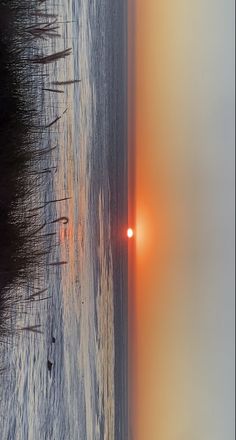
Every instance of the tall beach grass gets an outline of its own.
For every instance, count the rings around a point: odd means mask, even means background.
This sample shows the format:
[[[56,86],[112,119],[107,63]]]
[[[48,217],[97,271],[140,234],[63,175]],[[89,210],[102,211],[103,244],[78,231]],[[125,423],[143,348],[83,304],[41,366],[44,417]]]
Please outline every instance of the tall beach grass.
[[[69,48],[57,53],[43,53],[43,40],[59,36],[56,18],[51,14],[46,14],[44,2],[39,0],[0,0],[0,344],[11,333],[18,302],[26,299],[26,293],[34,283],[35,277],[40,277],[46,269],[50,247],[52,232],[48,232],[44,212],[40,207],[40,195],[44,190],[45,181],[47,174],[45,167],[45,157],[48,162],[53,146],[45,143],[48,128],[43,123],[45,115],[42,114],[42,96],[45,85],[45,66],[71,54]]]

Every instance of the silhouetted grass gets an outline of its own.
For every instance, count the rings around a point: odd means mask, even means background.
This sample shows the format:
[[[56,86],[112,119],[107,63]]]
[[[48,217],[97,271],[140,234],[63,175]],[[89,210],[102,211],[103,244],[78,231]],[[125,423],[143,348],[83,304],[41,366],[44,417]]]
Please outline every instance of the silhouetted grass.
[[[43,66],[58,60],[70,54],[70,49],[66,49],[57,53],[44,54],[41,48],[41,41],[50,38],[58,36],[58,28],[55,18],[41,9],[42,2],[38,0],[0,0],[0,342],[4,340],[11,330],[12,317],[17,309],[16,304],[23,299],[22,291],[34,283],[34,279],[44,271],[48,255],[50,251],[50,237],[52,233],[46,233],[46,222],[40,209],[39,196],[44,180],[41,176],[46,174],[45,165],[42,169],[42,162],[51,152],[50,146],[45,148],[42,144],[43,132],[59,119],[58,117],[46,127],[42,125],[43,117],[40,108],[42,97],[45,71]]]

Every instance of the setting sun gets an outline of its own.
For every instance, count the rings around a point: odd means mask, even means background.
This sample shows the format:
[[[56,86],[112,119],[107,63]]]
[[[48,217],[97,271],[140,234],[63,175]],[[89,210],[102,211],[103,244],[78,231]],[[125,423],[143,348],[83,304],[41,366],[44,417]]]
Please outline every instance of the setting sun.
[[[132,228],[128,228],[127,231],[127,236],[128,238],[132,238],[134,234],[134,232]]]

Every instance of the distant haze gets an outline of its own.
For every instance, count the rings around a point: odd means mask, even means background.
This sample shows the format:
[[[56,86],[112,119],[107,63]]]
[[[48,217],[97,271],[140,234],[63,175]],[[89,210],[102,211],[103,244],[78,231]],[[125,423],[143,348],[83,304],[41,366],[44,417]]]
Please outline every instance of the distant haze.
[[[131,425],[135,440],[213,440],[234,440],[234,176],[234,0],[145,0],[136,0],[136,24],[135,113],[134,131],[136,154],[136,221],[137,237],[135,309],[135,327],[133,335],[136,344],[132,373],[134,378]]]

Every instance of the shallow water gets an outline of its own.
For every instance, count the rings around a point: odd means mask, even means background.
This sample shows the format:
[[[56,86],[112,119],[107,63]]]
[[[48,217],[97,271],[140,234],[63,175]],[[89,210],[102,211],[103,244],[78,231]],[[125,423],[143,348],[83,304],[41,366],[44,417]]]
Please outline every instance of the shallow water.
[[[67,261],[67,265],[57,266],[49,271],[41,288],[48,287],[42,298],[50,295],[49,299],[31,302],[26,315],[22,315],[18,328],[37,324],[42,333],[22,331],[13,340],[14,348],[8,345],[4,351],[5,363],[9,365],[9,371],[2,377],[0,427],[1,439],[20,440],[66,440],[127,439],[127,252],[124,232],[127,220],[126,107],[126,4],[122,1],[103,0],[99,2],[71,0],[66,3],[47,3],[48,11],[58,13],[62,37],[43,44],[48,45],[48,51],[72,47],[73,55],[51,67],[47,86],[52,87],[52,80],[62,81],[80,78],[80,83],[56,87],[65,93],[45,92],[47,122],[65,113],[51,131],[51,144],[58,143],[58,148],[52,153],[51,164],[55,166],[47,185],[45,201],[70,196],[70,200],[48,205],[46,212],[47,219],[53,220],[63,215],[69,216],[69,224],[56,223],[55,228],[60,239],[60,246],[53,249],[50,261]],[[51,373],[47,369],[47,360],[53,363]]]

